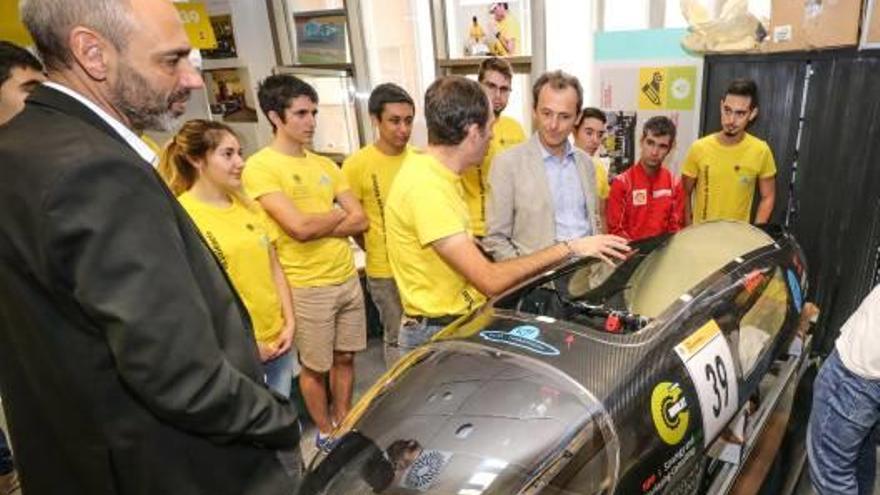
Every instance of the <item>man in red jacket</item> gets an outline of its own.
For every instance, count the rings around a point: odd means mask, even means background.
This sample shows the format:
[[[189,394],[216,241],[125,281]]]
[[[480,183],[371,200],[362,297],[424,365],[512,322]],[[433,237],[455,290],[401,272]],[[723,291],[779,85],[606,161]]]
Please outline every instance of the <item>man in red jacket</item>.
[[[617,176],[612,183],[606,207],[606,216],[608,232],[634,241],[680,230],[683,226],[684,210],[684,199],[680,181],[662,164],[675,143],[676,129],[674,123],[666,116],[656,116],[651,118],[644,124],[640,147],[640,160],[625,172]]]

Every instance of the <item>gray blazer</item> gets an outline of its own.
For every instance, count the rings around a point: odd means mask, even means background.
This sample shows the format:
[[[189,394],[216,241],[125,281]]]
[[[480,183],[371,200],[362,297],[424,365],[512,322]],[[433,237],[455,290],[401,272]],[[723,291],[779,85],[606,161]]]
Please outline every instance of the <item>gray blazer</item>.
[[[487,211],[487,235],[483,241],[484,246],[497,261],[531,253],[556,243],[554,202],[546,176],[539,138],[535,132],[527,141],[509,149],[494,158],[489,174],[490,192]],[[576,147],[574,153],[589,211],[591,225],[594,233],[604,233],[596,189],[594,165],[588,155]]]

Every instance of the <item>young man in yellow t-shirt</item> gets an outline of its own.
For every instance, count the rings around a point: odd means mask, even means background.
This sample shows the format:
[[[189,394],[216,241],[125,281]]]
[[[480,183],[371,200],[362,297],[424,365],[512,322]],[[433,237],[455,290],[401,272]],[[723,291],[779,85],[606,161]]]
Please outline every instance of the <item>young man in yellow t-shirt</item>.
[[[438,78],[428,89],[424,100],[429,142],[426,153],[409,155],[392,185],[386,210],[389,261],[401,294],[405,315],[399,335],[399,345],[404,349],[413,348],[427,341],[441,328],[456,318],[481,305],[487,297],[499,294],[526,278],[571,255],[623,258],[628,248],[625,240],[616,236],[602,235],[563,241],[527,256],[494,263],[484,256],[473,239],[467,206],[461,194],[461,173],[484,157],[492,137],[493,112],[487,95],[478,83],[458,75]]]
[[[758,97],[756,84],[750,79],[737,79],[731,83],[721,100],[721,131],[699,139],[690,148],[682,166],[682,178],[686,199],[686,221],[697,223],[718,219],[737,220],[749,223],[756,185],[760,195],[760,200],[754,220],[756,224],[768,223],[774,207],[776,166],[772,152],[766,142],[747,133],[747,128],[758,115]],[[693,192],[694,196],[692,209],[690,199]]]
[[[397,348],[397,336],[402,316],[402,308],[399,295],[388,260],[386,248],[385,207],[391,185],[403,162],[412,151],[408,144],[411,135],[415,109],[413,100],[404,89],[392,83],[378,85],[372,92],[367,103],[372,122],[379,136],[374,143],[363,148],[344,161],[342,169],[354,195],[362,204],[371,227],[362,235],[355,238],[366,251],[366,280],[370,296],[378,310],[383,329],[385,363],[390,366],[400,357]]]
[[[524,141],[526,137],[520,124],[512,118],[500,115],[508,105],[513,74],[510,64],[503,59],[492,57],[484,60],[480,65],[478,73],[478,80],[489,96],[495,118],[492,127],[493,136],[486,154],[482,161],[475,166],[465,170],[462,175],[462,182],[465,200],[468,206],[472,231],[477,238],[486,236],[486,207],[490,192],[489,181],[489,172],[493,158],[499,153]]]
[[[278,255],[293,292],[296,328],[295,341],[302,367],[299,383],[309,413],[318,428],[316,446],[324,451],[332,447],[331,433],[334,423],[338,424],[350,409],[354,375],[353,356],[366,347],[366,327],[363,298],[348,238],[363,233],[369,225],[360,203],[350,190],[343,174],[331,160],[308,151],[316,125],[318,95],[310,85],[291,75],[272,75],[259,85],[258,97],[261,108],[273,126],[274,137],[270,145],[251,156],[247,163],[243,178],[247,193],[258,201],[270,216],[287,235],[279,238]],[[324,381],[329,371],[333,415],[328,409],[328,396]]]

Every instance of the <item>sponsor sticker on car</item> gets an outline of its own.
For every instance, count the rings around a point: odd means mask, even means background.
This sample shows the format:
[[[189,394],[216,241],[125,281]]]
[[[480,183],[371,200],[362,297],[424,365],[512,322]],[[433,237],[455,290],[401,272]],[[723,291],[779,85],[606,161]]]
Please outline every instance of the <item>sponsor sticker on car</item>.
[[[660,382],[653,389],[651,400],[651,413],[654,424],[661,439],[668,445],[676,445],[683,439],[688,428],[690,415],[688,402],[679,383],[673,382]]]
[[[492,342],[499,343],[521,348],[533,353],[549,356],[557,356],[561,353],[557,348],[539,339],[540,335],[540,329],[532,325],[520,325],[508,331],[485,330],[480,332],[480,336],[485,340]]]

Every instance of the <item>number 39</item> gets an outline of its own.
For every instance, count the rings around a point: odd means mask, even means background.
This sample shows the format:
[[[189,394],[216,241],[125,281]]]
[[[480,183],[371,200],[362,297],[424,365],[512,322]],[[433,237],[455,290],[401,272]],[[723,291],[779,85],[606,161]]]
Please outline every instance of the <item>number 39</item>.
[[[705,372],[707,381],[711,382],[712,388],[715,395],[715,401],[712,406],[712,411],[715,417],[718,418],[722,410],[728,406],[728,384],[726,368],[722,359],[720,356],[716,356],[714,362],[714,368],[712,363],[707,363],[705,367]]]

